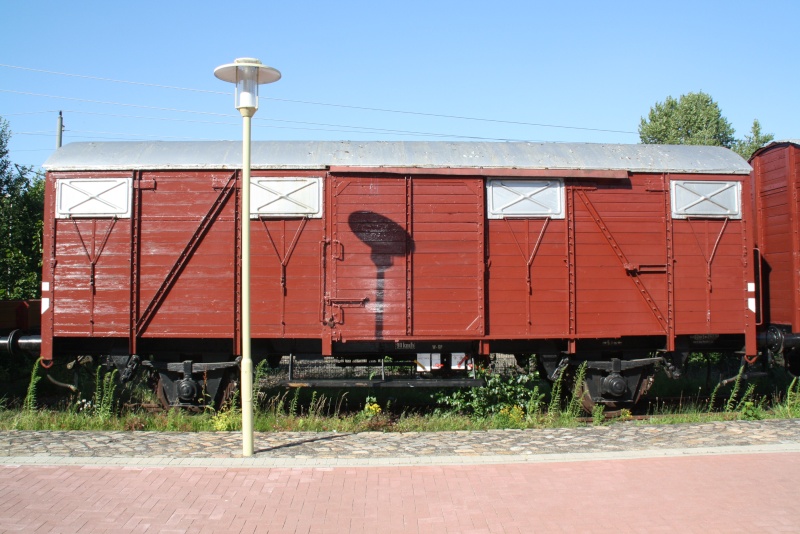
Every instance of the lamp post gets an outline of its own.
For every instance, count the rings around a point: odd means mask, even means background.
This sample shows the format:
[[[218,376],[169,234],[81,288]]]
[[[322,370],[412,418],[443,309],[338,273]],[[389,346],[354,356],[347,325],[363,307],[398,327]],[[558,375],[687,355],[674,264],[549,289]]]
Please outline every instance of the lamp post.
[[[279,71],[263,64],[256,58],[239,58],[232,63],[217,67],[214,71],[214,75],[221,80],[235,84],[235,106],[243,116],[243,148],[241,238],[242,242],[241,277],[241,385],[243,448],[243,457],[253,456],[253,364],[251,350],[250,305],[250,208],[251,120],[258,108],[258,85],[276,82],[281,76]]]

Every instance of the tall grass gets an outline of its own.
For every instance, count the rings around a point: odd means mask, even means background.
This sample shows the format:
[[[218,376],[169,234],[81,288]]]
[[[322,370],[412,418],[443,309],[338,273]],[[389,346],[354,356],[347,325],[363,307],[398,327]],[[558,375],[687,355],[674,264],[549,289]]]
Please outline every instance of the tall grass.
[[[364,392],[326,393],[304,389],[278,389],[257,391],[254,424],[257,431],[334,431],[338,432],[480,430],[500,428],[544,428],[609,423],[603,405],[596,405],[590,419],[583,416],[581,403],[585,370],[582,365],[571,378],[562,373],[549,389],[549,399],[538,389],[545,384],[532,379],[532,375],[496,374],[487,382],[488,390],[477,388],[459,398],[463,401],[458,407],[442,403],[437,408],[415,409],[395,405],[390,399],[377,395],[364,396]],[[237,397],[219,410],[195,414],[176,409],[158,413],[150,413],[141,408],[122,407],[115,371],[107,373],[97,370],[94,379],[95,391],[90,401],[72,400],[65,411],[40,407],[37,401],[37,385],[40,379],[38,363],[32,371],[27,394],[21,409],[14,410],[0,404],[0,430],[144,430],[167,431],[238,431],[241,427],[241,411]],[[745,387],[741,372],[730,388],[717,388],[709,401],[698,401],[675,407],[652,409],[650,423],[671,423],[716,420],[800,417],[800,383],[796,378],[781,392],[775,393],[768,404],[765,396],[758,397],[754,384]],[[723,395],[723,389],[727,393],[718,411],[713,411],[715,397]],[[629,413],[615,417],[611,422],[628,418]],[[480,411],[474,408],[486,402]]]

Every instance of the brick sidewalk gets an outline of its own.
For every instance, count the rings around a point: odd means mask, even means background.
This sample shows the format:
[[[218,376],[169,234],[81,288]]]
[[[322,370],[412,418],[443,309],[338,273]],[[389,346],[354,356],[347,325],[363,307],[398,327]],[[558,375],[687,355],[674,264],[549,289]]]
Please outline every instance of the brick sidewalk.
[[[176,532],[411,533],[576,532],[797,532],[800,528],[800,499],[796,481],[800,479],[800,453],[790,452],[523,464],[273,469],[76,466],[0,466],[0,532]]]

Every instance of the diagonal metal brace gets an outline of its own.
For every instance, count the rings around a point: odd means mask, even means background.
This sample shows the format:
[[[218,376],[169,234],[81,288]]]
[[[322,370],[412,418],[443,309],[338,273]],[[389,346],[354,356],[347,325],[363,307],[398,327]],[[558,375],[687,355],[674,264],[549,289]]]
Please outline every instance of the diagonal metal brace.
[[[145,330],[183,270],[223,208],[235,189],[235,173],[230,177],[214,202],[187,244],[150,302],[136,323],[136,330],[137,336]]]
[[[628,277],[634,284],[651,312],[665,332],[669,332],[669,322],[659,308],[655,300],[639,278],[637,270],[633,269],[633,264],[629,262],[616,240],[611,233],[600,215],[583,190],[576,190],[576,194],[582,201],[611,248],[626,271]]]

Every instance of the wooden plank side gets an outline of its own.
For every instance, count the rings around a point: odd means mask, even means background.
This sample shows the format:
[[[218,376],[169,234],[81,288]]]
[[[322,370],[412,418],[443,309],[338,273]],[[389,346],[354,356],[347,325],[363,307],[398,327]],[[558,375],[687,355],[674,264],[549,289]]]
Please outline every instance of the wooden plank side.
[[[386,337],[405,335],[407,318],[406,265],[409,248],[414,246],[407,229],[406,204],[406,179],[401,176],[360,176],[336,176],[331,180],[330,233],[330,263],[327,269],[329,287],[325,310],[326,317],[333,320],[334,325],[329,334],[335,339],[382,339]]]
[[[190,337],[203,333],[202,337],[233,338],[235,310],[235,238],[236,234],[235,193],[229,197],[192,254],[181,263],[180,256],[200,228],[203,220],[221,196],[223,186],[231,176],[231,172],[149,172],[142,177],[155,181],[155,189],[141,190],[141,203],[139,281],[140,310],[144,310],[153,300],[169,274],[178,268],[180,274],[157,307],[150,322],[141,333],[141,337],[165,337],[173,334],[177,337]]]
[[[128,220],[100,219],[54,219],[55,261],[53,287],[53,332],[55,336],[83,336],[88,337],[127,336],[129,323],[128,296],[130,289],[130,266],[129,261],[130,225]],[[92,263],[94,263],[94,277],[92,277]]]
[[[746,245],[743,220],[727,220],[702,219],[698,220],[674,220],[675,283],[676,333],[680,335],[707,333],[745,333],[745,314],[747,303],[747,284],[745,264],[748,260],[745,256]]]
[[[797,266],[797,215],[800,211],[797,206],[798,171],[792,168],[792,151],[797,149],[790,146],[776,146],[761,153],[752,160],[756,207],[758,245],[762,260],[760,285],[762,292],[762,320],[768,324],[781,324],[797,332],[800,327],[800,313],[798,309]]]
[[[666,273],[667,260],[665,199],[663,191],[649,191],[646,177],[632,176],[629,186],[599,184],[593,189],[575,192],[575,228],[576,324],[578,336],[641,335],[663,335],[667,333],[669,307]]]
[[[488,225],[488,261],[490,265],[488,280],[488,312],[489,334],[494,337],[543,337],[562,338],[568,336],[568,275],[566,251],[566,224],[564,220],[541,219],[528,219],[489,220]]]
[[[319,336],[322,329],[320,311],[322,292],[322,247],[324,223],[322,219],[269,219],[255,222],[251,230],[251,300],[252,304],[251,321],[252,332],[254,338],[275,337],[306,337]]]
[[[483,183],[482,179],[455,177],[447,179],[421,176],[412,180],[412,221],[414,248],[412,255],[413,274],[412,279],[412,322],[414,335],[446,337],[480,336],[484,328],[483,305],[483,222],[484,218],[483,197]]]

